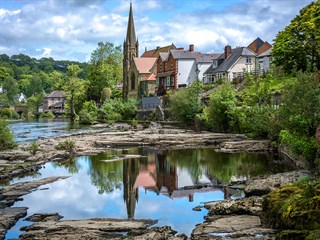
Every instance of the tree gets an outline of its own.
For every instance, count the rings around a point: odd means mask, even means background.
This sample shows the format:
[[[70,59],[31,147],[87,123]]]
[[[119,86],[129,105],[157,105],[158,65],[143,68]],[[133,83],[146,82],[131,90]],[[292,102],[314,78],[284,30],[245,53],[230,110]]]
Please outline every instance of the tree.
[[[73,65],[68,66],[67,73],[67,80],[66,84],[63,88],[66,92],[66,106],[69,114],[72,121],[75,120],[75,119],[77,115],[76,111],[78,111],[81,107],[81,106],[83,99],[86,90],[84,81],[78,78],[78,73],[79,75],[80,69],[78,65],[71,64]]]
[[[196,114],[201,113],[203,108],[199,95],[202,91],[202,87],[200,81],[195,81],[191,86],[191,87],[179,90],[179,91],[170,97],[170,111],[172,116],[181,121],[184,123],[190,123],[194,121]]]
[[[12,148],[16,146],[16,144],[14,141],[14,136],[12,132],[10,130],[8,126],[8,124],[5,120],[1,119],[0,120],[0,150],[3,150]]]
[[[109,88],[103,88],[101,94],[101,101],[104,102],[107,100],[105,99],[110,99],[110,98],[112,94],[112,90]]]
[[[7,95],[8,101],[9,99],[10,104],[13,104],[14,103],[19,92],[18,84],[16,80],[11,76],[7,76],[4,78],[3,87],[3,92]]]
[[[275,39],[272,54],[274,57],[274,63],[278,66],[282,66],[284,70],[288,73],[292,72],[294,70],[300,70],[304,71],[308,70],[314,71],[315,67],[320,70],[320,0],[313,2],[301,10],[299,15],[295,17],[287,27],[283,31],[279,32]]]
[[[100,101],[101,92],[104,87],[107,87],[112,89],[116,87],[117,80],[121,79],[122,71],[122,53],[121,46],[116,46],[112,43],[108,42],[104,43],[99,41],[98,48],[92,52],[90,62],[89,81],[88,96],[90,100]]]
[[[43,102],[44,97],[44,93],[39,93],[37,94],[32,96],[27,99],[27,111],[30,112],[31,112],[37,116],[39,116],[39,109],[40,107]]]

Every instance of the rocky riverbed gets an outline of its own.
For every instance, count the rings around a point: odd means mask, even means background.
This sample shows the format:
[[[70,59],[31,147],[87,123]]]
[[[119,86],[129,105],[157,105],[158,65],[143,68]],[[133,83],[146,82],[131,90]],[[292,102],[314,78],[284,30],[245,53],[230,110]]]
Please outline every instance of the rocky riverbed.
[[[214,147],[217,151],[234,152],[258,152],[271,150],[271,145],[269,141],[262,140],[258,141],[248,139],[242,134],[224,134],[208,132],[198,132],[189,130],[166,127],[155,124],[145,127],[140,125],[133,127],[126,124],[118,124],[96,133],[64,136],[55,138],[39,140],[39,149],[35,154],[31,154],[30,143],[19,145],[16,149],[0,152],[0,181],[7,182],[14,177],[29,174],[36,172],[44,163],[52,161],[62,161],[74,156],[97,154],[121,146],[143,146],[150,145],[168,149],[173,148],[189,148],[203,146]],[[194,229],[190,239],[205,239],[236,238],[250,239],[258,236],[264,239],[273,239],[275,231],[263,226],[260,219],[262,197],[258,196],[311,173],[304,171],[288,173],[288,176],[282,175],[274,175],[264,180],[260,178],[251,180],[247,183],[245,191],[250,198],[238,200],[229,200],[204,204],[209,213],[205,221]],[[72,221],[61,220],[56,214],[42,214],[35,217],[36,223],[23,229],[25,233],[19,239],[121,239],[125,238],[132,239],[188,239],[183,235],[176,235],[176,232],[169,227],[149,227],[155,222],[151,220],[92,219]],[[65,177],[61,176],[57,178],[51,178],[28,182],[14,184],[3,187],[0,191],[1,195],[0,200],[0,239],[4,238],[6,231],[28,212],[26,208],[11,208],[14,202],[19,200],[26,194],[39,188],[43,185]],[[57,150],[56,146],[66,140],[75,140],[75,148],[71,151]],[[257,184],[262,181],[262,186]]]

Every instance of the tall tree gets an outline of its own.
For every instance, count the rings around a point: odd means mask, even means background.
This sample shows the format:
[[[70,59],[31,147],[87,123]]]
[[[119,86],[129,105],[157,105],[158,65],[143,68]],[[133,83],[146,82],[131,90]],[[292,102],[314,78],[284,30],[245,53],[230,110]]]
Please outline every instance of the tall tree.
[[[275,39],[272,53],[274,57],[274,63],[279,66],[282,66],[288,74],[294,70],[303,70],[301,71],[320,69],[320,0],[317,1],[313,2],[301,10],[300,12],[283,31],[279,32]]]
[[[100,100],[101,92],[103,88],[107,87],[112,89],[116,87],[117,80],[121,79],[122,73],[122,53],[121,46],[116,46],[110,42],[102,43],[104,42],[98,42],[98,48],[92,52],[90,62],[89,82],[88,97],[93,100],[98,101]]]
[[[11,76],[7,76],[4,78],[3,87],[2,85],[3,91],[6,95],[11,105],[12,104],[15,102],[15,101],[18,95],[19,91],[18,84],[16,80]]]
[[[84,80],[79,79],[78,76],[80,72],[80,69],[78,65],[73,65],[68,66],[67,73],[67,81],[63,89],[66,91],[66,105],[69,114],[72,121],[75,120],[75,119],[77,115],[76,111],[78,111],[79,110],[83,100],[84,100],[85,92],[86,89]]]

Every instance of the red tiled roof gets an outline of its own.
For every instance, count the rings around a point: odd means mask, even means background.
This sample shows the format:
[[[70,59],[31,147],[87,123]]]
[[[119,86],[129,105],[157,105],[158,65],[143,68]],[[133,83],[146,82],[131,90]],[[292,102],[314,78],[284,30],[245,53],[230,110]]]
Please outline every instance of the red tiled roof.
[[[146,58],[134,58],[135,65],[137,69],[140,74],[145,73],[150,73],[150,69],[152,68],[155,63],[157,58],[148,58],[144,57]]]
[[[156,79],[156,74],[152,73],[147,80],[150,81],[155,81]]]

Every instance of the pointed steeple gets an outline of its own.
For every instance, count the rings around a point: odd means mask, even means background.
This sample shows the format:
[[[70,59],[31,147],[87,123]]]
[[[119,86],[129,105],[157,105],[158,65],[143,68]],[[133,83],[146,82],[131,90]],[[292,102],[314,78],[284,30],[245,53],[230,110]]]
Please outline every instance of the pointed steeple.
[[[130,1],[130,8],[128,22],[127,32],[126,41],[130,46],[135,47],[136,41],[136,37],[134,24],[132,8],[132,4]]]

